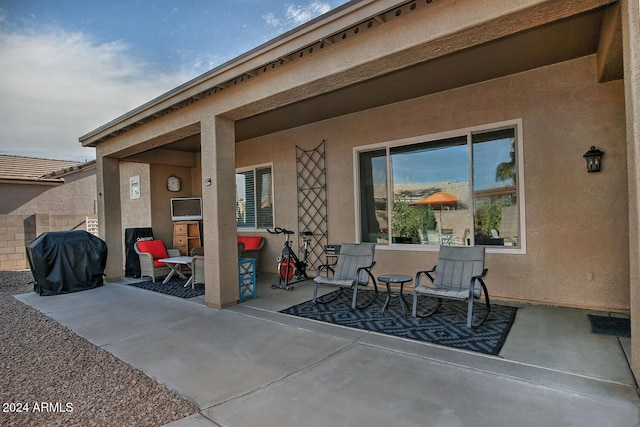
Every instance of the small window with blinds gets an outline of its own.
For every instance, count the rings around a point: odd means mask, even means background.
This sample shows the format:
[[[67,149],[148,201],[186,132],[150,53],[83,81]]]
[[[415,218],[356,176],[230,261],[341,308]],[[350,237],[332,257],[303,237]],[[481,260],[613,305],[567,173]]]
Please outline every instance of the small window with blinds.
[[[261,229],[273,227],[273,177],[271,164],[244,169],[236,172],[236,217],[237,227],[243,229]]]

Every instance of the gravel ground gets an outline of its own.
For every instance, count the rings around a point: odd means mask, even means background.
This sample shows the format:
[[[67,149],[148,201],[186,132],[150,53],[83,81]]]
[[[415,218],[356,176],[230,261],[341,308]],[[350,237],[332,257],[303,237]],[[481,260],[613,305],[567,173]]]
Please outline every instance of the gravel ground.
[[[0,405],[0,426],[159,426],[198,412],[197,406],[106,351],[98,347],[34,309],[20,302],[12,296],[33,291],[32,276],[29,271],[0,271]]]

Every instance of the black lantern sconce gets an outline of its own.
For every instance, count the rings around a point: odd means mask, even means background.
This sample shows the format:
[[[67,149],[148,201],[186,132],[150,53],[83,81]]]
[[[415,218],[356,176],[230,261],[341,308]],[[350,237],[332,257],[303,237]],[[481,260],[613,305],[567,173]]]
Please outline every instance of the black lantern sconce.
[[[602,158],[605,153],[603,151],[599,150],[594,146],[591,146],[591,149],[584,154],[583,156],[586,160],[587,165],[587,169],[589,173],[594,172],[600,172],[602,164]]]

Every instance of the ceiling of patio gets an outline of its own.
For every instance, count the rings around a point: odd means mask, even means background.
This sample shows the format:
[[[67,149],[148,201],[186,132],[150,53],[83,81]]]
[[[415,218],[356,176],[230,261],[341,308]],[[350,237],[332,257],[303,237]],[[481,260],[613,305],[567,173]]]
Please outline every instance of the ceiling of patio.
[[[598,50],[605,12],[604,7],[595,10],[468,49],[411,67],[257,115],[236,121],[236,140],[240,141],[347,114],[497,78],[593,54]],[[163,149],[197,152],[201,150],[198,134],[167,145]],[[614,78],[622,78],[622,53],[612,57],[616,71]],[[614,46],[612,50],[621,52],[621,46]],[[615,44],[621,44],[621,40],[616,40]]]

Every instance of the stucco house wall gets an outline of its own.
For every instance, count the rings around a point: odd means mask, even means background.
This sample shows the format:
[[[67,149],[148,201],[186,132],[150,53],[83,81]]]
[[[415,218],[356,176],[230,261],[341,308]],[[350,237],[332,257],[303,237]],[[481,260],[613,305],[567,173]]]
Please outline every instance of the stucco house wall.
[[[322,139],[326,141],[329,237],[331,243],[357,240],[354,190],[354,147],[522,118],[524,146],[525,205],[527,254],[489,253],[487,263],[490,273],[487,279],[493,297],[568,306],[625,311],[629,310],[627,235],[615,231],[627,229],[626,186],[620,185],[626,177],[626,157],[622,81],[600,84],[595,81],[595,57],[591,56],[491,81],[345,116],[239,143],[236,150],[237,166],[242,167],[273,161],[276,224],[288,228],[297,228],[295,145],[313,149]],[[376,254],[378,274],[393,272],[414,275],[417,270],[432,267],[437,259],[437,252],[425,249],[396,249],[379,244]],[[603,172],[588,175],[582,156],[592,144],[602,146],[606,153]],[[275,272],[275,260],[281,245],[279,238],[264,234],[269,242],[263,254],[263,270]]]
[[[145,227],[150,226],[152,214],[151,203],[151,194],[150,190],[151,186],[150,169],[150,165],[146,164],[126,162],[122,162],[120,169],[120,200],[122,212],[122,229],[130,228]],[[140,188],[140,194],[139,198],[132,198],[130,194],[130,179],[138,177]]]
[[[33,182],[28,184],[21,183],[17,184],[7,183],[0,184],[0,214],[6,214],[29,215],[37,213],[72,214],[82,213],[87,214],[93,214],[97,213],[96,194],[96,172],[95,167],[65,176],[64,184],[58,184],[54,185],[48,184],[39,185]]]

